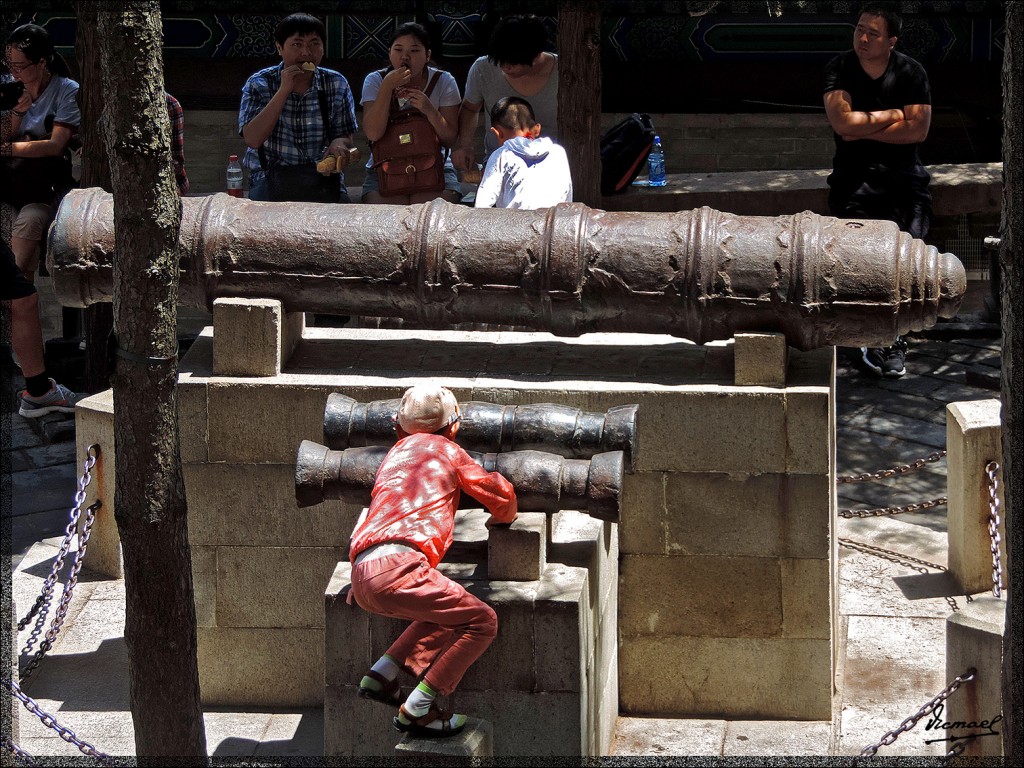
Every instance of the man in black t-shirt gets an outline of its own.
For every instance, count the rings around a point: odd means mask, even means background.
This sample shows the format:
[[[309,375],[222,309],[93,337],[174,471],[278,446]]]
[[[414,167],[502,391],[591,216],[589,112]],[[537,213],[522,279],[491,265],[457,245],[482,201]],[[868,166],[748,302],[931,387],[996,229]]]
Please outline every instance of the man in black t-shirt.
[[[917,239],[926,237],[931,219],[931,196],[927,189],[930,178],[918,155],[918,146],[927,136],[931,119],[931,93],[926,71],[915,59],[893,50],[902,26],[902,19],[881,2],[863,7],[854,32],[854,48],[834,58],[826,67],[824,101],[826,114],[833,129],[836,146],[832,174],[828,177],[830,212],[837,217],[890,220]],[[872,372],[885,377],[903,376],[906,342],[899,337],[894,346],[884,349],[861,349],[862,361]]]

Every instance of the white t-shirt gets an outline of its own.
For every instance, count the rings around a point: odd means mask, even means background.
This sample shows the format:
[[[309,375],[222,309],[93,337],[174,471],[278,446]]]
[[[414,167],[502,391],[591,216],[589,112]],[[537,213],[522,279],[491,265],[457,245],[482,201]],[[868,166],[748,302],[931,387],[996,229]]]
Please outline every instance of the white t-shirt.
[[[490,155],[499,145],[498,140],[490,130],[490,109],[500,99],[509,96],[515,96],[526,99],[530,103],[537,121],[541,124],[542,136],[548,136],[557,142],[559,133],[558,128],[558,56],[553,53],[554,59],[553,69],[544,87],[534,95],[526,96],[520,93],[510,84],[500,68],[490,62],[486,56],[479,57],[471,67],[467,76],[465,97],[467,101],[476,104],[481,104],[484,117],[484,134],[485,156]]]
[[[455,79],[448,71],[440,71],[440,75],[429,98],[432,104],[438,108],[461,105],[461,96]],[[360,103],[365,106],[366,102],[376,102],[383,79],[380,71],[376,70],[367,75],[364,81]],[[427,66],[427,84],[439,69]],[[368,169],[373,167],[372,153],[366,164]]]
[[[566,154],[563,148],[545,136],[535,139],[516,137],[505,142],[499,151],[492,153],[487,162],[476,194],[475,207],[480,208],[491,207],[529,209],[548,208],[559,202],[572,202],[572,181]]]

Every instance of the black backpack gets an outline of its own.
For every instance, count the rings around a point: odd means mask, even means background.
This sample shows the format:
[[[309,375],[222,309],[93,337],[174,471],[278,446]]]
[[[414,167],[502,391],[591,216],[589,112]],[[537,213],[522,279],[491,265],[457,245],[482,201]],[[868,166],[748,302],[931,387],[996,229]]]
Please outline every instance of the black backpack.
[[[630,185],[640,172],[650,152],[656,134],[649,113],[634,113],[605,132],[601,139],[601,159],[602,163],[601,184],[601,194],[608,195],[622,191]]]

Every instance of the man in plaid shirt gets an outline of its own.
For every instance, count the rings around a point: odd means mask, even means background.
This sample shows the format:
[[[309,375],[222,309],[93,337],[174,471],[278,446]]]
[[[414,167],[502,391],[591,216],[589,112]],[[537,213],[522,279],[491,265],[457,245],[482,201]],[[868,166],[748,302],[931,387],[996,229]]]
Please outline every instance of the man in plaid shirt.
[[[165,92],[166,104],[171,127],[171,148],[172,162],[178,190],[180,196],[185,196],[190,188],[190,184],[185,171],[184,144],[184,115],[180,104],[175,97]]]
[[[337,167],[342,169],[349,159],[348,150],[353,147],[352,136],[357,130],[353,96],[347,79],[336,71],[317,66],[323,58],[326,29],[320,20],[307,14],[295,13],[282,20],[274,31],[277,51],[283,60],[280,64],[260,70],[251,76],[244,86],[239,116],[239,131],[248,146],[242,162],[250,171],[250,200],[292,200],[309,198],[285,196],[276,182],[290,177],[298,184],[330,184],[327,193],[331,202],[350,202],[342,172],[316,180],[315,164],[328,154],[339,158]],[[267,173],[278,176],[268,184]]]

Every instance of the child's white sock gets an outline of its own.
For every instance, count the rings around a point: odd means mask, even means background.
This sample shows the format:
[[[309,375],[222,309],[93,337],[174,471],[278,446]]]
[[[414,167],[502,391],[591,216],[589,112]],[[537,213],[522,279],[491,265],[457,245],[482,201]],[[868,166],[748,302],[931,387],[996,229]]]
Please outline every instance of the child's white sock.
[[[398,664],[389,656],[385,653],[370,669],[389,681],[394,680],[397,676],[400,670]],[[362,678],[360,682],[360,687],[366,689],[377,691],[383,687],[379,681],[367,675]]]
[[[404,704],[404,708],[407,713],[413,717],[417,718],[422,717],[427,714],[437,694],[425,681],[421,681],[412,691]],[[400,719],[404,719],[400,713]]]

